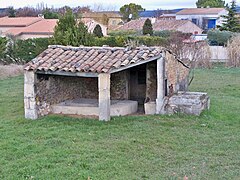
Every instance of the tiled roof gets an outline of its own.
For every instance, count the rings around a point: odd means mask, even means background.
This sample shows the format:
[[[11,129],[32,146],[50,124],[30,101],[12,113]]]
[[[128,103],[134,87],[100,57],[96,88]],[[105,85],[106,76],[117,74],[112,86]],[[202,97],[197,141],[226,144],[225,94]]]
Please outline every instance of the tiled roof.
[[[50,71],[54,72],[59,71],[63,71],[75,73],[76,72],[109,73],[111,73],[111,70],[117,69],[121,67],[126,67],[130,66],[135,63],[142,63],[157,59],[162,56],[161,55],[163,48],[159,47],[140,47],[132,49],[131,48],[109,47],[77,47],[65,46],[53,45],[48,47],[48,49],[43,52],[38,56],[30,62],[26,64],[24,69],[28,71],[31,70],[38,71]]]
[[[126,23],[117,29],[118,30],[142,30],[144,23],[146,20],[146,18],[142,18],[140,19],[132,20]]]
[[[31,25],[26,27],[18,28],[9,29],[9,30],[4,33],[6,34],[11,34],[15,36],[22,34],[47,34],[52,35],[54,33],[54,29],[57,24],[58,19],[42,19],[42,20],[35,23]]]
[[[0,27],[25,27],[42,20],[42,18],[38,17],[16,17],[12,18],[6,17],[2,17],[4,18],[0,18]]]
[[[171,30],[177,30],[181,27],[188,23],[190,23],[193,25],[191,26],[196,26],[195,24],[188,20],[184,20],[166,19],[160,19],[156,21],[154,22],[156,23],[152,23],[152,26],[154,31]],[[145,19],[139,19],[137,20],[133,20],[125,24],[117,29],[118,30],[142,30],[144,23],[147,20]],[[199,28],[198,26],[197,28]]]
[[[82,14],[82,17],[85,18],[99,18],[104,16],[105,15],[109,18],[122,18],[122,14],[121,16],[118,12],[106,11],[102,11],[104,12],[87,12]]]
[[[186,8],[188,9],[184,9],[176,13],[178,15],[200,15],[205,14],[203,15],[208,14],[217,14],[224,10],[224,8]]]
[[[170,19],[166,20],[162,19],[164,20],[157,20],[153,25],[153,30],[157,31],[168,30],[178,30],[179,27],[183,26],[188,23],[192,23],[193,26],[197,26],[195,24],[188,20],[180,20]]]

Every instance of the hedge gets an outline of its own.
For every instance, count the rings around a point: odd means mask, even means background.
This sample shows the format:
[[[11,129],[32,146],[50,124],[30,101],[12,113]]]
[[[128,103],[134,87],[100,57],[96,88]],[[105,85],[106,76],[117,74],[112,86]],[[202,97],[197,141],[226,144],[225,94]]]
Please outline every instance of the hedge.
[[[5,52],[3,54],[4,58],[1,60],[5,63],[18,63],[22,64],[27,62],[33,59],[34,58],[48,47],[49,43],[49,39],[47,38],[37,38],[37,39],[17,40],[12,39],[8,39],[8,43],[7,43]]]
[[[0,59],[5,63],[18,63],[23,64],[31,60],[47,48],[49,44],[53,44],[53,43],[52,39],[42,38],[33,39],[21,40],[15,40],[11,39],[1,38],[0,41],[0,54],[1,52]],[[93,37],[93,39],[91,42],[90,46],[100,46],[107,45],[111,47],[122,47],[126,46],[126,43],[130,41],[134,41],[138,43],[137,44],[141,45],[152,46],[163,46],[167,43],[167,39],[165,38],[154,36],[110,36],[106,37],[100,37],[102,38]]]
[[[139,43],[140,45],[153,46],[163,46],[167,43],[167,39],[165,38],[154,36],[108,36],[110,37],[95,38],[91,44],[91,46],[100,46],[107,45],[111,47],[121,47],[125,46],[128,40],[135,41]]]
[[[215,30],[211,30],[209,31],[208,32],[207,37],[210,45],[215,46],[226,46],[228,41],[236,34],[229,31],[223,31]]]

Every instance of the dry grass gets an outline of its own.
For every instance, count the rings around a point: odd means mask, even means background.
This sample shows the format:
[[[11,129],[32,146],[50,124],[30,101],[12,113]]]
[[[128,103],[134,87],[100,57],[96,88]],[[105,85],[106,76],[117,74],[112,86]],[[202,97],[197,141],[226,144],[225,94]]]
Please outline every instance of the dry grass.
[[[232,38],[228,43],[227,48],[229,56],[229,59],[226,64],[229,67],[240,67],[240,52],[239,54],[240,48],[240,36],[239,36]]]
[[[0,65],[0,79],[4,79],[4,78],[17,76],[23,74],[23,67],[22,65],[18,65],[13,64],[9,65]]]

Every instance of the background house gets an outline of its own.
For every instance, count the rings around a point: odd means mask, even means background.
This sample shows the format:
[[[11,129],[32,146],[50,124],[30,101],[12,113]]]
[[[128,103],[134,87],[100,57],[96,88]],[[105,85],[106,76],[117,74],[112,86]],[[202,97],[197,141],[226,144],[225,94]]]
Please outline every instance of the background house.
[[[54,33],[54,29],[57,24],[58,19],[41,19],[41,20],[34,23],[28,26],[24,27],[16,28],[12,28],[3,33],[5,36],[9,35],[13,36],[18,39],[22,39],[37,38],[47,38],[52,37]]]
[[[104,25],[98,22],[93,19],[88,18],[84,18],[82,19],[81,19],[87,27],[88,28],[88,32],[93,33],[93,31],[96,26],[96,25],[100,25],[100,26],[102,30],[103,36],[107,36],[107,26]]]
[[[188,20],[184,20],[166,19],[160,19],[156,20],[156,18],[150,18],[151,22],[152,20],[153,30],[156,31],[161,31],[165,30],[176,31],[180,31],[185,33],[200,34],[204,31],[199,27],[190,21]],[[130,30],[141,31],[146,20],[146,18],[140,18],[142,19],[133,20],[127,23],[126,23],[117,29],[118,30]]]
[[[119,24],[123,23],[122,18],[122,14],[121,16],[118,12],[112,11],[104,11],[100,12],[91,12],[83,13],[82,15],[82,19],[89,19],[89,18],[94,20],[106,26],[107,26],[108,29],[113,29],[119,26]]]
[[[27,27],[33,24],[42,20],[42,18],[38,17],[19,17],[11,18],[7,17],[3,17],[1,18],[0,19],[0,34],[4,33],[9,30],[11,29],[14,30],[12,29],[17,29]]]
[[[216,28],[217,25],[221,26],[223,23],[224,18],[220,16],[229,14],[228,13],[228,11],[223,8],[190,8],[188,9],[184,9],[176,13],[176,20],[189,20],[191,21],[200,27],[205,30]]]
[[[39,17],[18,17],[14,18],[2,17],[4,18],[0,18],[0,36],[7,36],[9,35],[14,37],[17,39],[41,38],[48,38],[53,36],[55,26],[57,25],[58,19],[46,19]],[[99,23],[92,19],[86,18],[82,20],[87,27],[88,28],[88,32],[92,33],[96,25],[98,24],[101,26],[103,34],[105,37],[107,34],[107,27]]]

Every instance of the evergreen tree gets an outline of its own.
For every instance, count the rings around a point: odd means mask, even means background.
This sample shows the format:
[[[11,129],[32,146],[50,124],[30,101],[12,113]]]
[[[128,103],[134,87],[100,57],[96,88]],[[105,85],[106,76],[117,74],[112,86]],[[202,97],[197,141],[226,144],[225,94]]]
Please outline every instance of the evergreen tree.
[[[222,31],[223,31],[240,32],[240,25],[237,17],[236,16],[236,2],[237,1],[233,0],[230,7],[227,7],[228,13],[229,14],[221,17],[225,18],[224,22],[222,26],[218,26],[219,30]]]
[[[143,30],[143,34],[145,35],[150,34],[148,35],[153,35],[153,29],[152,25],[151,20],[147,18],[145,22],[144,21]]]
[[[123,20],[128,21],[130,21],[132,19],[137,19],[139,16],[139,11],[143,11],[144,10],[141,5],[140,5],[133,3],[129,3],[131,4],[126,4],[120,8],[120,12],[123,16]],[[130,19],[129,17],[130,13],[132,17]]]
[[[47,8],[47,9],[44,10],[43,14],[45,19],[58,19],[58,14],[56,12],[52,12],[51,10]]]
[[[203,8],[201,7],[206,8],[208,7],[213,8],[219,8],[224,7],[225,3],[225,1],[221,0],[198,0],[196,3],[197,8]]]
[[[54,33],[53,40],[55,44],[66,45],[78,46],[81,45],[89,45],[89,44],[91,41],[91,36],[88,32],[87,27],[81,22],[78,23],[78,22],[75,18],[71,10],[67,10],[67,11],[59,20],[56,27],[55,28]]]
[[[103,37],[102,29],[100,25],[98,24],[97,24],[94,29],[93,32],[94,35],[99,38],[102,37]]]
[[[7,11],[8,15],[8,17],[16,17],[16,10],[11,6],[12,7],[8,7]]]

